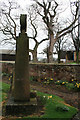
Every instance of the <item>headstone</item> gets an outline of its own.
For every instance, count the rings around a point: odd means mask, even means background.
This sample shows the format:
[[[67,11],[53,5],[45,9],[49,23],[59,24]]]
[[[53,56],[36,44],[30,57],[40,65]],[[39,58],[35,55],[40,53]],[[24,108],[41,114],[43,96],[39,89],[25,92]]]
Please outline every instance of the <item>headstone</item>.
[[[10,96],[6,105],[6,115],[19,115],[17,114],[22,115],[20,114],[25,115],[23,114],[27,115],[31,114],[37,110],[37,100],[35,96],[33,97],[35,98],[31,97],[32,95],[30,92],[29,74],[29,41],[26,31],[26,15],[21,15],[20,20],[21,29],[21,33],[20,33],[18,38],[17,36],[16,45],[16,53],[15,68],[15,74],[13,78],[14,78],[13,83],[14,84],[13,87],[12,94]]]
[[[16,54],[15,69],[15,74],[14,89],[14,100],[19,101],[25,101],[30,99],[30,91],[29,76],[29,40],[27,36],[27,33],[25,33],[26,31],[26,15],[21,15],[20,19],[21,29],[21,34],[20,32],[18,39],[17,37],[16,50]]]

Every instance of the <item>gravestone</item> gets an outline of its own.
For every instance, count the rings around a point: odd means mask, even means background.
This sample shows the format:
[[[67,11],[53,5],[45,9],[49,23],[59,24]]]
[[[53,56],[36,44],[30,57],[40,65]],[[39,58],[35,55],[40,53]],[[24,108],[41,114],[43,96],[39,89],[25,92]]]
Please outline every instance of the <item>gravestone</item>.
[[[31,114],[37,110],[37,101],[36,97],[31,97],[30,87],[29,78],[29,41],[26,31],[26,25],[27,27],[26,19],[27,21],[26,17],[28,16],[24,15],[21,15],[20,18],[20,24],[21,32],[17,38],[16,43],[16,53],[15,68],[15,74],[13,84],[13,89],[12,94],[11,94],[9,99],[6,105],[6,115],[16,115],[20,114],[25,115],[23,114],[27,115]]]
[[[16,50],[16,54],[15,69],[15,73],[14,88],[14,100],[17,101],[24,101],[28,100],[29,102],[30,98],[30,91],[29,76],[29,40],[27,36],[27,33],[25,33],[26,31],[26,15],[21,15],[20,19],[21,29],[21,34],[20,32],[18,39],[17,37]]]

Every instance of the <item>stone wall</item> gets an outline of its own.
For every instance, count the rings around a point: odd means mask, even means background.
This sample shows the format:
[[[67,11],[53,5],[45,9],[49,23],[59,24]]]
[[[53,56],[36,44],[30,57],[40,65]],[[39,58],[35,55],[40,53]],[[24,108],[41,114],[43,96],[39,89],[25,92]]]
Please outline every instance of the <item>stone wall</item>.
[[[37,76],[39,82],[41,78],[46,78],[44,77],[49,78],[53,78],[55,80],[64,80],[71,81],[73,79],[79,80],[80,82],[80,65],[67,65],[61,64],[63,65],[57,64],[59,65],[55,64],[30,64],[30,75],[33,76]]]
[[[79,80],[80,82],[80,65],[72,65],[58,64],[31,64],[30,62],[30,71],[29,69],[30,76],[37,78],[35,79],[39,81],[43,78],[44,80],[45,76],[47,78],[53,78],[55,80],[65,80],[69,81],[73,79]],[[14,67],[14,64],[8,63],[2,63],[2,71],[7,73],[11,73],[9,72],[13,71]]]
[[[15,68],[15,64],[11,63],[2,63],[2,72],[8,73],[13,72],[14,68]]]

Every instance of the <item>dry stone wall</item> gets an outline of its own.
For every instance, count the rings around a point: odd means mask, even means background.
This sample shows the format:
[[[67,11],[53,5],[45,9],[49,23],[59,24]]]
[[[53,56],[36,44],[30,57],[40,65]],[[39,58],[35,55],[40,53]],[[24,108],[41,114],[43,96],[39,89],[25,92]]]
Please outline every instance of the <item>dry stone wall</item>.
[[[80,65],[66,65],[62,64],[64,65],[46,64],[47,65],[43,64],[30,64],[30,75],[32,76],[36,76],[39,82],[40,80],[40,79],[44,78],[45,80],[45,76],[47,78],[53,78],[55,80],[64,80],[71,81],[73,79],[79,80],[80,82]]]
[[[69,81],[73,79],[79,80],[80,82],[80,65],[68,65],[60,64],[62,65],[58,64],[31,64],[30,62],[29,67],[30,65],[29,72],[30,76],[35,78],[36,80],[40,82],[41,79],[45,79],[45,77],[48,78],[53,78],[55,80],[65,80]],[[16,65],[9,63],[2,63],[2,71],[8,73],[9,73],[14,70],[14,66]]]

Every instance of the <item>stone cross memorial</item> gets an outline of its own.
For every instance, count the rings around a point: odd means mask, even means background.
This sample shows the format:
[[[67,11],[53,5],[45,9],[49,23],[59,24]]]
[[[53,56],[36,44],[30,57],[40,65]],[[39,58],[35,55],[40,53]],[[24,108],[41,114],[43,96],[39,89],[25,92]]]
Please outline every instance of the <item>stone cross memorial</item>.
[[[27,23],[26,19],[27,21],[27,16],[25,15],[21,15],[20,18],[20,23],[21,33],[20,33],[18,38],[17,36],[16,49],[16,54],[15,69],[15,73],[14,88],[14,100],[17,101],[27,101],[25,100],[29,101],[30,99],[30,91],[29,76],[29,40],[27,36],[26,29]]]
[[[27,16],[25,15],[21,15],[20,18],[20,23],[21,33],[20,33],[18,38],[17,36],[16,43],[16,53],[15,68],[15,73],[13,82],[13,86],[12,93],[6,105],[6,114],[12,115],[16,115],[20,114],[20,115],[25,113],[27,115],[33,113],[35,110],[36,112],[37,106],[37,102],[36,95],[34,98],[30,96],[33,95],[30,91],[29,75],[29,41],[26,31],[27,22],[26,24]]]

